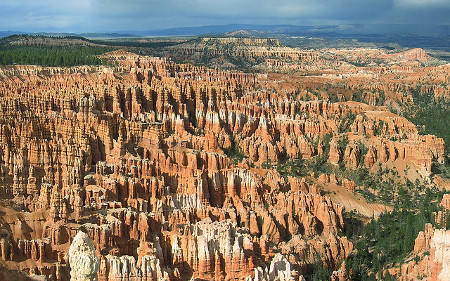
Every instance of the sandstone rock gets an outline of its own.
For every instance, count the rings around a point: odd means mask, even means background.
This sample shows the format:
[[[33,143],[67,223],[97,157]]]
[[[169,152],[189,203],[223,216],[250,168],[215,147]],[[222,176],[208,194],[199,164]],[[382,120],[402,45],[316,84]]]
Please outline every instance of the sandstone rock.
[[[447,210],[449,210],[450,212],[450,194],[444,194],[441,202],[440,205]]]
[[[431,249],[434,250],[434,262],[439,264],[443,267],[436,279],[442,281],[447,280],[450,275],[450,231],[441,229],[435,230],[435,232],[431,241]]]
[[[342,179],[342,186],[346,188],[348,190],[352,192],[354,192],[356,188],[356,186],[355,182],[352,181],[347,179]]]
[[[449,251],[450,243],[450,231],[442,229],[434,229],[431,224],[426,224],[424,232],[420,232],[415,242],[414,251],[414,255],[418,256],[419,258],[417,262],[413,259],[408,263],[402,265],[399,276],[399,280],[410,280],[417,277],[426,278],[430,280],[436,280],[440,281],[447,280],[449,275],[450,261]]]
[[[346,147],[343,158],[344,159],[347,161],[346,166],[351,169],[357,169],[360,161],[361,153],[359,146],[353,143],[351,144],[350,144]]]
[[[366,155],[365,160],[365,165],[368,167],[372,167],[377,160],[377,153],[376,149],[372,146],[370,146]]]
[[[342,157],[342,153],[337,142],[333,141],[331,141],[330,144],[329,159],[328,159],[330,163],[336,165],[340,162]]]

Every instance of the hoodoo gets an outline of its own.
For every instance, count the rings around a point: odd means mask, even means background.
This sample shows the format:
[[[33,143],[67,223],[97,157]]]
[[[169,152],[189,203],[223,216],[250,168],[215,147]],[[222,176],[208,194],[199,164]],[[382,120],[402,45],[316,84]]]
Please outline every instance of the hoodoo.
[[[70,271],[71,281],[98,281],[99,260],[95,252],[95,248],[91,240],[87,234],[81,231],[79,231],[72,242],[70,246],[68,254],[69,262],[71,270]]]

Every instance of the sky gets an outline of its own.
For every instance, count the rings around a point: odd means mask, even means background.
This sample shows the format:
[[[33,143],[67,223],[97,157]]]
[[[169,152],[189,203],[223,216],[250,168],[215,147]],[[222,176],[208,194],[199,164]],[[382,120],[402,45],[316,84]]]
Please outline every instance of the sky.
[[[0,0],[0,31],[8,30],[30,32],[105,32],[140,31],[195,26],[233,24],[261,24],[274,25],[278,24],[309,25],[372,24],[450,24],[450,0],[219,0],[96,0]]]

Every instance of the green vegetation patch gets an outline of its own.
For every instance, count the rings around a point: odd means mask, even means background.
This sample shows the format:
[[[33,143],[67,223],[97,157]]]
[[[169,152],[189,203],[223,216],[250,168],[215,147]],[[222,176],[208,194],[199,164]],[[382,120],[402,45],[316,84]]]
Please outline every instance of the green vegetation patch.
[[[442,98],[436,99],[433,95],[420,92],[422,87],[418,87],[409,91],[413,97],[414,104],[408,106],[402,115],[419,127],[419,133],[435,135],[444,139],[447,153],[449,153],[450,147],[450,103]]]
[[[391,280],[389,276],[382,276],[383,270],[393,266],[398,266],[405,262],[414,248],[415,239],[420,231],[423,231],[426,223],[432,223],[437,227],[444,227],[435,223],[435,213],[442,209],[438,204],[442,198],[444,193],[435,189],[428,189],[422,194],[416,194],[411,196],[400,193],[396,200],[394,210],[391,212],[382,213],[377,219],[372,219],[366,226],[361,228],[360,231],[346,231],[346,234],[351,236],[357,251],[346,262],[347,269],[350,274],[352,280],[376,280],[376,276],[382,280]],[[450,225],[446,223],[447,229]],[[354,227],[354,223],[350,226]]]
[[[78,45],[62,46],[17,46],[8,44],[0,45],[0,65],[24,65],[28,64],[32,65],[51,66],[62,66],[67,67],[79,65],[102,65],[102,60],[97,56],[113,50],[115,49],[110,47],[82,46]]]

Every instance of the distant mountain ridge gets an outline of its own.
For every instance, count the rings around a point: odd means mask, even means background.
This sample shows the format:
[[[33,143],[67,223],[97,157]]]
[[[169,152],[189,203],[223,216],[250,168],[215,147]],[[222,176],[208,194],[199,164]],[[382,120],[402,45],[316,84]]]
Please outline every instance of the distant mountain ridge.
[[[450,52],[450,25],[389,24],[360,24],[315,26],[309,25],[305,26],[289,25],[265,25],[243,24],[230,24],[226,25],[215,25],[192,27],[182,27],[165,29],[140,31],[133,30],[104,33],[51,33],[47,32],[35,33],[30,33],[18,31],[0,31],[0,38],[14,34],[46,35],[47,36],[79,36],[91,39],[151,37],[198,36],[217,36],[248,37],[253,36],[279,39],[284,44],[294,47],[298,47],[303,45],[291,41],[298,41],[296,38],[324,39],[329,41],[350,40],[356,40],[362,44],[373,43],[384,45],[395,44],[409,48],[422,48]]]
[[[130,37],[153,36],[186,36],[190,35],[195,36],[207,34],[221,34],[239,31],[245,33],[249,31],[257,33],[293,34],[314,34],[359,35],[363,34],[368,35],[373,34],[396,35],[411,35],[432,36],[445,35],[450,36],[450,25],[402,24],[359,24],[337,25],[325,25],[321,26],[307,25],[303,26],[299,25],[266,25],[244,24],[229,24],[225,25],[214,25],[190,27],[181,27],[164,29],[144,30],[134,30],[107,32],[84,33],[62,32],[39,32],[35,33],[23,31],[0,31],[0,37],[16,34],[44,35],[49,36],[80,36],[89,38],[108,37]]]
[[[71,45],[90,46],[100,46],[91,40],[90,40],[80,36],[55,36],[37,35],[19,34],[15,34],[6,37],[0,38],[0,44],[5,44],[15,46],[67,46]]]
[[[450,25],[430,25],[408,24],[360,24],[338,25],[332,25],[316,26],[308,25],[304,26],[292,25],[265,25],[243,24],[230,24],[228,25],[216,25],[193,27],[183,27],[166,29],[142,31],[128,31],[124,33],[131,33],[142,36],[196,35],[209,34],[218,34],[239,31],[249,31],[282,34],[335,34],[359,35],[364,34],[375,34],[394,35],[392,34],[431,36],[446,35],[450,35]]]
[[[9,36],[14,35],[38,35],[52,37],[66,37],[73,36],[77,37],[94,38],[116,38],[137,37],[141,37],[139,36],[134,34],[126,33],[113,33],[115,32],[109,33],[69,33],[37,32],[37,33],[18,31],[0,31],[0,38]]]

